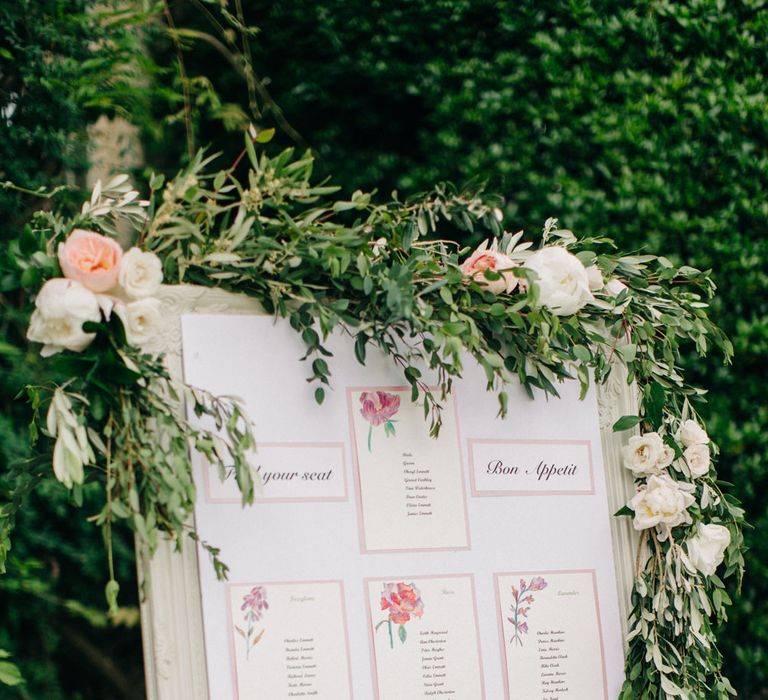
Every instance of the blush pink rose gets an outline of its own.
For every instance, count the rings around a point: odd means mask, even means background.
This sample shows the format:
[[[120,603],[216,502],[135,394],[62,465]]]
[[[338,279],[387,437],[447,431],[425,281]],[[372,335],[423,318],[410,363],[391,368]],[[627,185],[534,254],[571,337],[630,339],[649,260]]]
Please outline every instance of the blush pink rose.
[[[422,618],[424,607],[419,591],[413,584],[399,583],[395,584],[390,583],[384,585],[380,600],[381,610],[387,610],[389,614],[389,620],[396,624],[404,624],[410,620],[412,616]]]
[[[362,392],[360,396],[360,401],[362,405],[361,414],[365,420],[369,422],[373,426],[379,426],[385,423],[393,417],[399,409],[400,405],[400,397],[390,393],[382,391],[372,391],[370,392]]]
[[[76,229],[70,235],[65,242],[58,244],[58,258],[64,276],[77,281],[90,290],[97,293],[105,292],[116,285],[123,251],[119,244],[112,239],[92,231]]]
[[[459,267],[464,275],[471,278],[481,286],[495,294],[513,291],[519,282],[511,272],[505,272],[515,266],[514,262],[506,255],[497,251],[476,249]],[[500,272],[500,278],[492,280],[487,279],[484,273],[488,270]]]

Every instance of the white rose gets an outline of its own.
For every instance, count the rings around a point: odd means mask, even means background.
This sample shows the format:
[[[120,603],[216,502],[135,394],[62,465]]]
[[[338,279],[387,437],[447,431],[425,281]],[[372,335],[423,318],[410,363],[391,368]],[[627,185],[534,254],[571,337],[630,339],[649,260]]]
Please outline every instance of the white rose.
[[[662,438],[655,431],[638,436],[634,436],[629,439],[629,444],[622,448],[622,453],[625,467],[629,469],[636,475],[644,475],[659,474],[670,462],[663,464],[668,456]]]
[[[594,264],[586,268],[586,271],[589,283],[589,289],[593,292],[601,290],[605,285],[601,270],[596,264]]]
[[[99,304],[95,294],[76,281],[63,278],[55,278],[47,281],[40,290],[35,301],[36,308],[31,317],[26,337],[31,341],[43,343],[42,356],[46,357],[66,349],[81,353],[95,338],[95,333],[86,333],[82,328],[84,322],[89,321],[98,322],[101,318]]]
[[[554,246],[543,248],[533,253],[524,265],[538,274],[537,282],[540,303],[558,316],[573,315],[593,299],[589,283],[589,277],[585,268],[578,258],[563,248]]]
[[[696,421],[689,419],[684,422],[680,427],[677,438],[687,447],[693,445],[700,444],[707,445],[710,441],[709,437],[706,432]]]
[[[636,530],[644,530],[653,527],[657,527],[658,537],[662,541],[667,539],[671,528],[681,524],[690,524],[692,521],[687,509],[694,503],[694,497],[689,491],[690,485],[675,481],[667,475],[656,476],[652,475],[629,502],[627,506],[635,512],[633,525]]]
[[[702,477],[708,473],[710,466],[710,456],[709,447],[704,444],[693,444],[686,448],[683,453],[686,462],[693,477]]]
[[[134,247],[123,255],[119,270],[118,283],[129,297],[135,299],[141,299],[153,296],[158,292],[163,279],[162,265],[158,256],[151,252],[146,252]]]
[[[687,541],[688,556],[695,568],[705,576],[710,576],[714,574],[717,568],[724,561],[724,554],[731,540],[730,531],[725,526],[714,524],[705,524],[699,523],[697,527],[697,533]]]
[[[149,341],[152,336],[158,331],[161,321],[160,301],[154,298],[148,298],[125,304],[117,304],[114,308],[114,312],[120,319],[124,327],[128,344],[139,346]]]
[[[660,459],[657,463],[658,468],[665,468],[671,465],[675,458],[675,452],[673,448],[666,444],[663,444],[663,453]]]

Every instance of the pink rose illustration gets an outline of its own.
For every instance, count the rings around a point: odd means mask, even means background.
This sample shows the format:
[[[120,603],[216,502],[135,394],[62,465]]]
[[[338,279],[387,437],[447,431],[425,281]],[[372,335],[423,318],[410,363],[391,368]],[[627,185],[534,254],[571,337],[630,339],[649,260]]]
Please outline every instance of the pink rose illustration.
[[[528,634],[528,624],[526,619],[534,601],[534,597],[529,593],[532,591],[540,591],[547,587],[547,583],[545,579],[539,576],[535,576],[527,584],[524,579],[520,579],[520,587],[519,591],[513,584],[511,587],[514,603],[511,607],[512,615],[506,619],[513,625],[514,633],[509,643],[511,644],[515,641],[521,646],[523,646],[521,634]]]
[[[414,584],[401,583],[388,583],[384,585],[380,600],[381,611],[388,611],[388,617],[377,624],[375,630],[377,631],[384,623],[388,625],[390,648],[394,648],[394,642],[392,624],[399,625],[398,634],[401,643],[405,643],[407,636],[405,625],[412,617],[422,618],[424,607],[419,591]]]
[[[64,276],[77,281],[93,292],[104,293],[116,285],[123,251],[119,244],[114,240],[95,232],[77,229],[70,234],[65,242],[58,244],[58,258]]]
[[[395,436],[395,427],[392,418],[398,412],[400,405],[400,396],[383,391],[367,391],[361,393],[360,398],[361,408],[360,412],[362,416],[370,425],[368,436],[368,450],[372,451],[372,433],[373,427],[384,426],[385,436]]]
[[[495,294],[512,292],[518,284],[517,278],[511,273],[507,271],[514,267],[515,263],[506,255],[497,251],[485,249],[484,244],[477,249],[461,264],[460,268],[465,277],[471,278],[482,287]],[[485,274],[487,270],[498,273],[498,279],[488,279]]]
[[[241,606],[241,611],[245,611],[243,618],[246,624],[245,630],[236,625],[234,629],[244,638],[246,649],[246,660],[248,658],[250,651],[262,638],[265,630],[263,629],[258,634],[254,634],[255,623],[262,619],[264,611],[269,609],[269,605],[266,598],[266,589],[262,586],[257,586],[252,588],[250,592],[245,595]]]

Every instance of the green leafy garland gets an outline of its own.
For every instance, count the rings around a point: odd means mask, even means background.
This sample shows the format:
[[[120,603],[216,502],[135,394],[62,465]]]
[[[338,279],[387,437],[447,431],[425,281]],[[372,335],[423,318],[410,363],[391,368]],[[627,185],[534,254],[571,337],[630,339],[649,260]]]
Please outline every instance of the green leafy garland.
[[[479,191],[461,192],[446,184],[413,199],[376,203],[368,193],[355,192],[349,200],[332,201],[336,187],[311,183],[312,156],[295,157],[290,149],[273,158],[257,154],[250,138],[245,140],[250,169],[245,184],[235,178],[236,165],[216,172],[202,152],[170,183],[153,176],[149,201],[141,201],[122,176],[97,189],[74,220],[40,211],[21,237],[14,261],[37,304],[29,336],[44,343],[53,375],[67,378],[61,383],[27,389],[34,413],[32,440],[43,430],[47,452],[14,467],[16,489],[0,512],[0,566],[5,561],[15,514],[38,481],[53,471],[79,505],[84,481],[97,481],[104,489],[104,505],[93,520],[104,529],[110,559],[109,606],[115,607],[118,588],[111,567],[110,531],[115,523],[125,521],[152,552],[160,531],[180,544],[185,536],[198,537],[187,525],[196,499],[189,450],[202,451],[222,476],[233,468],[245,504],[253,501],[253,475],[245,456],[254,445],[251,426],[234,399],[218,398],[171,380],[160,358],[139,349],[160,319],[152,295],[161,281],[215,286],[256,297],[269,312],[288,319],[306,343],[306,359],[319,404],[331,379],[332,354],[323,345],[332,330],[346,331],[362,364],[371,345],[390,355],[422,405],[433,436],[441,429],[441,402],[462,370],[462,354],[467,351],[486,372],[488,390],[497,393],[500,415],[507,413],[507,386],[518,380],[532,396],[537,390],[556,395],[558,382],[577,377],[585,394],[592,378],[603,383],[615,366],[624,365],[642,397],[636,414],[618,420],[615,430],[641,427],[625,449],[625,465],[634,473],[639,492],[619,514],[631,516],[641,534],[623,698],[723,698],[734,692],[720,672],[722,659],[715,642],[714,625],[726,619],[727,594],[721,578],[742,574],[742,509],[719,488],[710,460],[716,453],[693,407],[704,392],[687,384],[680,368],[681,346],[690,341],[702,355],[714,346],[730,358],[732,346],[705,313],[714,285],[706,273],[650,255],[618,255],[606,238],[578,238],[549,219],[538,247],[503,230],[498,202]],[[451,240],[437,238],[444,229],[485,236],[490,240],[472,254]],[[119,223],[132,229],[137,246],[121,256],[96,231],[114,239]],[[178,402],[211,420],[210,431],[192,426],[178,409]],[[82,312],[74,326],[54,294],[53,285]],[[227,574],[214,546],[204,542],[220,578]],[[437,390],[421,381],[425,365],[438,374]],[[118,271],[111,288],[102,288],[101,278]],[[74,262],[85,260],[94,272],[83,275]],[[714,574],[724,559],[723,577]]]

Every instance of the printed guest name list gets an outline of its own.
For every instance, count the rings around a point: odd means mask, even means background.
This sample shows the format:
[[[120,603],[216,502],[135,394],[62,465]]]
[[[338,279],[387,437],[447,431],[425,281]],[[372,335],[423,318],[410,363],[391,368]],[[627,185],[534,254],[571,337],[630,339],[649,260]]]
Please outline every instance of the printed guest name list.
[[[443,405],[443,424],[438,439],[430,437],[421,406],[411,403],[409,389],[372,387],[348,389],[348,402],[354,442],[365,551],[440,549],[461,549],[469,546],[465,496],[453,398],[449,396]]]

